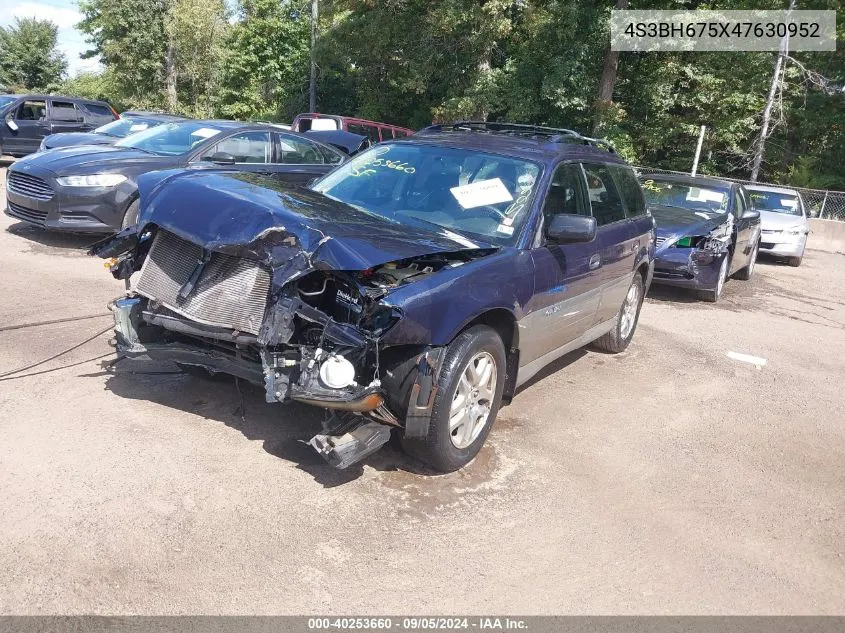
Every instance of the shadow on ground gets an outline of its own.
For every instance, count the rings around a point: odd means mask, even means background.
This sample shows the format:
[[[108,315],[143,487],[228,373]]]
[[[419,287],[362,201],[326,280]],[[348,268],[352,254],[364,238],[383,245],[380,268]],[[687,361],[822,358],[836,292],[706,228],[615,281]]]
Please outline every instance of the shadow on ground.
[[[55,232],[23,222],[18,222],[7,227],[7,232],[16,236],[21,237],[33,243],[33,248],[40,251],[39,247],[46,247],[42,250],[51,249],[63,249],[72,251],[76,254],[84,254],[91,245],[104,237],[102,236],[86,234]]]
[[[189,413],[213,422],[220,422],[241,432],[249,441],[261,440],[265,452],[296,464],[297,468],[311,475],[318,483],[327,488],[345,484],[362,476],[364,463],[379,471],[403,471],[413,474],[431,475],[436,474],[403,453],[394,440],[363,461],[344,470],[338,470],[328,465],[306,442],[320,430],[324,414],[322,410],[297,403],[281,404],[265,403],[263,390],[243,381],[213,381],[186,375],[176,371],[164,371],[156,373],[133,373],[119,365],[108,371],[106,389],[121,397],[134,400],[151,401],[164,406]]]

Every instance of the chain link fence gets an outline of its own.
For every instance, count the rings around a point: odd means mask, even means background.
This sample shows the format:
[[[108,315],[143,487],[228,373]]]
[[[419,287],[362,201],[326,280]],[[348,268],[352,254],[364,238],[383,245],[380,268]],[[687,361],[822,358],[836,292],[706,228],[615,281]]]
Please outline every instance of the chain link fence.
[[[801,194],[810,217],[816,218],[845,221],[845,191],[821,190],[805,188],[761,182],[753,183],[748,180],[724,177],[719,176],[720,179],[733,181],[747,185],[778,186],[796,190]],[[645,175],[652,174],[671,174],[690,175],[687,173],[648,167],[634,166],[635,171],[639,174]]]

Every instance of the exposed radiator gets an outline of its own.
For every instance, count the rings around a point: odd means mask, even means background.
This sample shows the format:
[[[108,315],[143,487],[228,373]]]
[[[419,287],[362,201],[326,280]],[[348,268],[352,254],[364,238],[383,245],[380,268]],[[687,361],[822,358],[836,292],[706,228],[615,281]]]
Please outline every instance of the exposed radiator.
[[[270,273],[257,262],[214,252],[204,267],[192,292],[182,301],[177,296],[181,288],[187,283],[202,257],[202,248],[166,231],[158,231],[141,271],[135,289],[138,293],[162,304],[171,310],[199,323],[255,334],[259,333],[263,318],[270,285]]]

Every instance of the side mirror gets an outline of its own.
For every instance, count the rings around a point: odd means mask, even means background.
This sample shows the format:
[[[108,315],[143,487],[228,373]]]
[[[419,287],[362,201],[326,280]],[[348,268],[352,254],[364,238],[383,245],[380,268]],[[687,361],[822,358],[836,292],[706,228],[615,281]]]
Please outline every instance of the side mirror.
[[[760,212],[756,209],[753,208],[745,210],[742,219],[747,219],[751,220],[760,218]]]
[[[209,156],[203,157],[202,160],[212,162],[216,164],[223,165],[233,165],[237,163],[234,156],[226,152],[216,152]]]
[[[546,236],[548,240],[559,244],[589,242],[596,238],[597,226],[595,218],[577,215],[563,214],[556,214],[551,220],[546,229]]]

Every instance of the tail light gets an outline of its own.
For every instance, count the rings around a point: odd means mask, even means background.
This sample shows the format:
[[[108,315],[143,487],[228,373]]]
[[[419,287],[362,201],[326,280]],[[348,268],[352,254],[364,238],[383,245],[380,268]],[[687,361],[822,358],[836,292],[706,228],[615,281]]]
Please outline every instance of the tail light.
[[[109,108],[111,111],[115,120],[119,119],[121,117],[120,116],[115,109],[111,106],[109,106]]]

